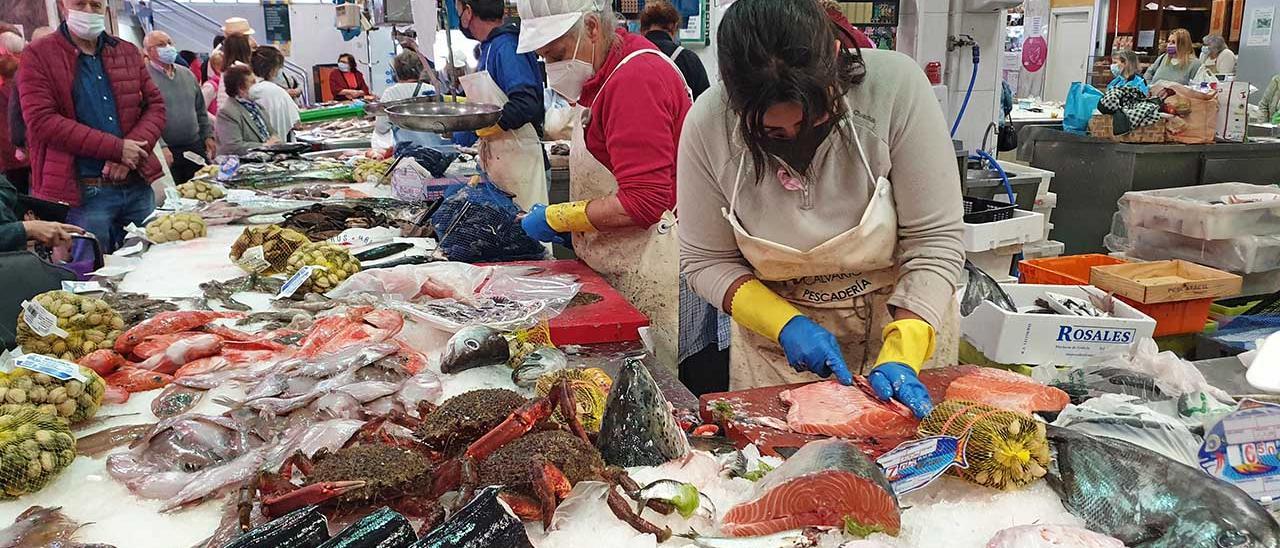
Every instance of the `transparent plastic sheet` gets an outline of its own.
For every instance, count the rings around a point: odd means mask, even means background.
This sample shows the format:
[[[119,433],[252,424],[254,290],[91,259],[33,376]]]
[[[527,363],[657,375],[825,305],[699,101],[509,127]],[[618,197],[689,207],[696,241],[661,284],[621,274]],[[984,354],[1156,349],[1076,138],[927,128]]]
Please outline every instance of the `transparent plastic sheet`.
[[[395,267],[364,270],[351,276],[325,295],[331,298],[342,299],[361,294],[382,295],[393,301],[407,302],[422,299],[450,299],[462,302],[475,302],[477,290],[492,273],[494,267],[481,267],[459,262],[437,262],[420,265],[403,265]]]
[[[1182,396],[1202,392],[1225,403],[1234,401],[1226,392],[1209,384],[1200,371],[1191,363],[1183,360],[1171,351],[1161,352],[1153,339],[1144,338],[1122,351],[1096,357],[1085,366],[1112,367],[1131,370],[1152,377],[1161,391],[1172,396]]]
[[[1173,232],[1200,239],[1223,239],[1246,235],[1265,235],[1280,232],[1280,199],[1264,199],[1280,195],[1280,189],[1273,185],[1258,185],[1243,183],[1217,183],[1213,184],[1126,193],[1122,200],[1128,200],[1128,224]]]
[[[1202,240],[1175,233],[1135,226],[1126,228],[1128,235],[1128,254],[1136,258],[1151,260],[1180,259],[1236,273],[1246,274],[1280,269],[1280,235],[1243,235],[1232,239]]]
[[[1001,308],[1011,312],[1017,312],[1016,306],[1010,298],[992,277],[966,260],[965,269],[968,277],[961,303],[961,315],[966,317],[984,301],[989,301]]]
[[[528,267],[486,267],[490,275],[475,292],[475,297],[465,300],[447,298],[411,303],[398,303],[393,306],[436,328],[455,333],[465,327],[482,325],[503,331],[510,331],[531,328],[561,314],[583,286],[574,277],[566,275],[534,276]]]
[[[1138,397],[1116,394],[1107,394],[1089,400],[1079,405],[1068,405],[1052,424],[1092,435],[1119,439],[1151,450],[1189,466],[1198,466],[1198,451],[1203,440],[1190,431],[1184,423],[1141,404]]]

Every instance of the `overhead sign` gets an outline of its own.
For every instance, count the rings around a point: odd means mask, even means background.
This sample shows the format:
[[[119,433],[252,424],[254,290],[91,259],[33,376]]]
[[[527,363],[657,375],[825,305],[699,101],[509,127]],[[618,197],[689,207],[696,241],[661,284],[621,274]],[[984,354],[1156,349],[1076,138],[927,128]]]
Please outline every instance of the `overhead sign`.
[[[289,0],[261,0],[264,12],[265,41],[278,48],[286,56],[290,55],[291,43],[291,33],[289,7]]]

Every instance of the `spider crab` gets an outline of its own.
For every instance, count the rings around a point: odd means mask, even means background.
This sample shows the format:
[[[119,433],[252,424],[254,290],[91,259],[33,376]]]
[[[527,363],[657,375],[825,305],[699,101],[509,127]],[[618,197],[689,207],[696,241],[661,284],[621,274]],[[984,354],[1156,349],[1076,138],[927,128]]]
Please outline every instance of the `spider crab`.
[[[641,532],[655,534],[661,542],[671,536],[670,529],[661,529],[641,517],[615,487],[621,486],[626,495],[638,501],[639,486],[620,468],[606,466],[578,419],[569,383],[561,381],[545,397],[530,400],[509,414],[505,420],[469,444],[459,455],[448,457],[413,439],[392,436],[381,429],[386,419],[412,429],[419,421],[403,415],[371,421],[357,436],[357,441],[329,455],[319,455],[312,460],[295,453],[278,474],[264,478],[262,486],[264,512],[273,517],[310,504],[388,503],[412,516],[427,518],[424,531],[434,525],[442,512],[438,502],[445,493],[459,492],[453,510],[471,500],[480,486],[504,485],[501,497],[521,520],[540,521],[548,528],[554,511],[578,481],[599,480],[610,484],[608,504],[613,514]],[[291,470],[296,468],[308,477],[301,488],[292,487]],[[665,514],[673,510],[661,502],[639,502]],[[563,428],[551,419],[558,409],[565,422]],[[375,457],[385,459],[385,463],[372,464]]]

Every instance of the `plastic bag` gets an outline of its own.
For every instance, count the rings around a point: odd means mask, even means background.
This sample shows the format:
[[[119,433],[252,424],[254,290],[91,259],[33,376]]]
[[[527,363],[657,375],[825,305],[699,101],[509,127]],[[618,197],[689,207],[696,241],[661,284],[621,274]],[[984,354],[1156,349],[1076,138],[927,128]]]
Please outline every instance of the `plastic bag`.
[[[508,195],[488,181],[475,185],[454,185],[445,190],[445,198],[431,218],[431,223],[438,237],[439,249],[451,260],[471,263],[542,259],[546,254],[546,247],[529,237],[516,219],[519,209]]]
[[[1141,405],[1138,397],[1118,394],[1107,394],[1089,400],[1079,405],[1068,405],[1052,424],[1096,436],[1107,437],[1132,443],[1193,467],[1198,465],[1198,453],[1202,440],[1191,432],[1182,422]]]
[[[971,263],[966,261],[964,267],[968,277],[961,303],[961,316],[969,316],[983,301],[990,301],[998,307],[1011,312],[1017,312],[1016,306],[1011,299],[993,278]]]
[[[493,267],[489,279],[477,290],[475,298],[463,302],[451,298],[439,299],[418,303],[401,303],[392,306],[433,327],[452,332],[471,326],[482,325],[505,331],[529,328],[558,316],[582,287],[571,275],[537,276],[529,275],[528,269],[517,267]]]
[[[1073,82],[1069,89],[1064,107],[1063,129],[1068,132],[1082,134],[1087,132],[1089,121],[1104,93],[1092,86],[1081,82]]]
[[[1192,395],[1198,392],[1203,392],[1223,402],[1234,401],[1226,392],[1208,383],[1201,372],[1193,365],[1170,351],[1161,352],[1153,339],[1145,338],[1136,342],[1124,351],[1098,356],[1084,365],[1089,366],[1114,367],[1138,372],[1152,377],[1161,391],[1172,396]]]
[[[364,270],[353,275],[325,294],[331,298],[340,299],[362,294],[370,294],[389,297],[393,300],[412,301],[420,298],[437,299],[453,299],[469,302],[474,301],[478,289],[491,274],[493,267],[481,267],[459,262],[438,262],[421,265],[403,265],[395,267]]]
[[[1204,92],[1180,84],[1162,83],[1152,87],[1151,94],[1156,97],[1165,96],[1166,110],[1171,102],[1176,114],[1175,121],[1179,120],[1186,123],[1172,123],[1168,125],[1168,136],[1170,140],[1185,144],[1205,144],[1215,142],[1216,120],[1219,106],[1216,96],[1216,91]]]

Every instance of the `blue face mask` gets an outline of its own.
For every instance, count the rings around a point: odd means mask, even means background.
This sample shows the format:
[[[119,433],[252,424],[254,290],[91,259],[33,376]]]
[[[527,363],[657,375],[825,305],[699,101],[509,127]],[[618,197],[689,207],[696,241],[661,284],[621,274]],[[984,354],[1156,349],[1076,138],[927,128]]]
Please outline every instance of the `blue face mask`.
[[[164,47],[157,48],[158,61],[166,65],[175,63],[175,62],[178,57],[178,50],[173,46],[166,46]]]

